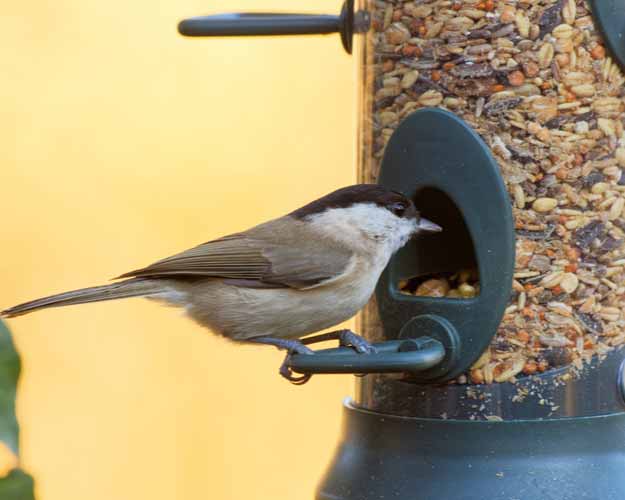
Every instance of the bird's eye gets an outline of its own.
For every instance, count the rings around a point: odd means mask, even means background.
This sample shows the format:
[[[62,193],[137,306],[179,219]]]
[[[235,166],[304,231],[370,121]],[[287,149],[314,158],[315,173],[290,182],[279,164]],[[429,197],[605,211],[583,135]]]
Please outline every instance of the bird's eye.
[[[390,211],[394,214],[399,217],[403,216],[407,208],[406,204],[402,203],[403,202],[399,202],[397,203],[393,203],[393,204],[389,206]]]

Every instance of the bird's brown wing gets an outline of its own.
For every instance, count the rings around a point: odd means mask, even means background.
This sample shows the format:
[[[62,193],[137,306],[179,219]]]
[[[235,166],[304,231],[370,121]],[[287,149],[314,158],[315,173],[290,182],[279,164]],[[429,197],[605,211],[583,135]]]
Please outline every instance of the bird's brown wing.
[[[301,289],[316,286],[343,273],[349,264],[351,254],[331,246],[322,250],[302,247],[296,236],[276,245],[275,240],[280,238],[268,238],[267,232],[262,230],[235,234],[211,241],[159,261],[147,267],[123,274],[118,278],[141,277],[197,276],[216,277],[232,280],[232,283],[242,286],[262,286],[263,284]]]

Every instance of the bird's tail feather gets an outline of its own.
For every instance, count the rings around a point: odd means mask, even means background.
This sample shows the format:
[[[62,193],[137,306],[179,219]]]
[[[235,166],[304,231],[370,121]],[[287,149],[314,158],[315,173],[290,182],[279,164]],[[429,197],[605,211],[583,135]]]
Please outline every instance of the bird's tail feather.
[[[156,280],[140,279],[131,279],[122,282],[101,286],[90,287],[58,294],[38,299],[14,306],[0,312],[0,317],[12,318],[45,308],[58,307],[77,304],[142,296],[147,296],[157,294],[162,292],[162,286]]]

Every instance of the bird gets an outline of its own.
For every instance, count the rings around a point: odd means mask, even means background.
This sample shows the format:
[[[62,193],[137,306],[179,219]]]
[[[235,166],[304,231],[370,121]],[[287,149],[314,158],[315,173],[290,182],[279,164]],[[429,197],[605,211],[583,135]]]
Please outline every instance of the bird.
[[[343,329],[311,337],[307,336],[349,320],[368,302],[384,269],[393,255],[413,237],[421,233],[442,231],[442,227],[422,217],[412,201],[401,193],[376,184],[358,184],[338,189],[291,212],[243,231],[215,239],[114,278],[113,283],[70,291],[26,302],[0,311],[0,317],[13,318],[41,309],[135,297],[142,297],[180,308],[197,323],[215,333],[233,341],[272,345],[288,353],[278,372],[294,384],[305,383],[311,376],[295,376],[287,364],[292,354],[314,354],[307,345],[317,341],[334,339],[362,354],[374,352],[374,348],[363,338],[352,331]]]

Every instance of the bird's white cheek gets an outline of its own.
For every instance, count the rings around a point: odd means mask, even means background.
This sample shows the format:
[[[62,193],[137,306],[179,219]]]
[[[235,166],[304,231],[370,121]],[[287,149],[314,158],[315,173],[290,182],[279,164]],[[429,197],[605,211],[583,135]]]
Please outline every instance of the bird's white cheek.
[[[417,229],[416,221],[414,222],[402,221],[392,234],[393,234],[391,246],[393,247],[392,251],[395,252],[404,246],[411,238],[415,233]]]

